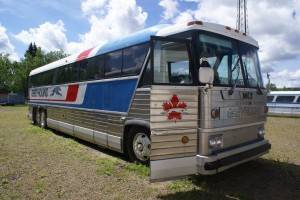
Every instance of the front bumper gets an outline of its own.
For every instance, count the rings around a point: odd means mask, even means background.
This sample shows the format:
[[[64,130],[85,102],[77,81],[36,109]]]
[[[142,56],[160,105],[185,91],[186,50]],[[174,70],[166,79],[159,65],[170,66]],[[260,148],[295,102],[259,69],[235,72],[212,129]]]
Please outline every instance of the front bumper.
[[[207,175],[214,174],[225,170],[237,165],[248,161],[258,157],[265,154],[269,152],[271,145],[268,140],[263,140],[258,142],[233,149],[226,151],[214,154],[215,155],[205,156],[197,155],[197,173]]]

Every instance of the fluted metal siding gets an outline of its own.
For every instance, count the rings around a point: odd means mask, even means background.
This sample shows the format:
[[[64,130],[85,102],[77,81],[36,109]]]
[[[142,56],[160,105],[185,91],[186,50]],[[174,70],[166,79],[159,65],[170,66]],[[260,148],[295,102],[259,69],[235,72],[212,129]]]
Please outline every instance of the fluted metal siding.
[[[197,147],[197,138],[198,116],[198,92],[197,88],[193,87],[186,87],[164,86],[153,86],[151,92],[151,102],[150,106],[151,110],[150,112],[151,142],[152,143],[151,150],[151,160],[168,159],[172,158],[176,158],[196,155]],[[176,94],[180,102],[185,102],[187,106],[185,113],[182,113],[182,119],[178,120],[169,120],[163,108],[163,103],[171,101],[171,97]],[[183,136],[187,136],[189,138],[189,142],[185,144],[181,141]]]

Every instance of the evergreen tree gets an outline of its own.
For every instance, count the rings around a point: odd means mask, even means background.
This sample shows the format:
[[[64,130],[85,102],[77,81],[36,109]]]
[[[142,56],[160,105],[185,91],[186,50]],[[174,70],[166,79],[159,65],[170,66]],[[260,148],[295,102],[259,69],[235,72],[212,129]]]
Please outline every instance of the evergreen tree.
[[[27,57],[32,56],[30,57],[35,57],[37,54],[38,49],[35,43],[32,44],[32,41],[29,45],[28,49],[26,51],[24,56],[27,58]]]

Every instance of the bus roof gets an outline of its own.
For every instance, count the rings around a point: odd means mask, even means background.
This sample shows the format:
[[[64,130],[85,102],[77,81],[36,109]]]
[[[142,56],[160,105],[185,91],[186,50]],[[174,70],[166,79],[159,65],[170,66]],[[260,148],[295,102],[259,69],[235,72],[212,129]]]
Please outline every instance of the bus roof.
[[[30,76],[62,66],[68,64],[88,58],[99,55],[114,51],[138,44],[144,43],[150,41],[150,36],[167,36],[183,32],[190,30],[203,30],[212,32],[227,36],[250,44],[258,47],[258,42],[251,37],[241,33],[227,26],[223,26],[218,24],[211,23],[198,21],[194,21],[186,24],[173,25],[163,24],[157,25],[137,32],[121,38],[114,40],[103,45],[99,45],[92,48],[86,50],[80,53],[73,55],[67,57],[32,70],[29,75]]]
[[[300,95],[300,91],[272,91],[267,95],[280,95],[282,96],[287,95]]]

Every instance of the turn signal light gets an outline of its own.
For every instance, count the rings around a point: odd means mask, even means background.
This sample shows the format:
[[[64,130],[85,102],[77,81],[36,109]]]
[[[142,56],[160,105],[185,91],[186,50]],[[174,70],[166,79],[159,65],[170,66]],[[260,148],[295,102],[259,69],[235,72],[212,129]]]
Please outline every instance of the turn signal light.
[[[186,144],[187,142],[188,144],[189,140],[188,136],[183,136],[182,139],[182,143]]]

